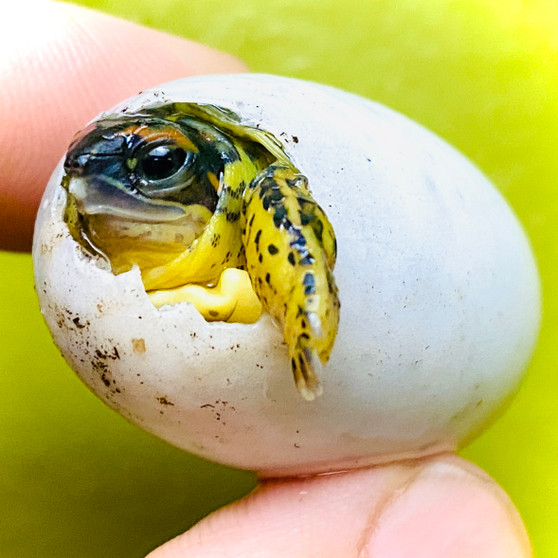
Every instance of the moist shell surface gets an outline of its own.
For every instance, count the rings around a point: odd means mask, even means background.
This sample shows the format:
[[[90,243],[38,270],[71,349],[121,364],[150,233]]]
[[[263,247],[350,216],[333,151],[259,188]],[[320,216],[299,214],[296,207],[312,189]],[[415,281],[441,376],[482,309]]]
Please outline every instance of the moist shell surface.
[[[532,351],[539,326],[539,284],[532,254],[520,225],[497,191],[469,161],[428,131],[388,108],[331,88],[285,78],[249,75],[192,77],[147,91],[108,112],[137,112],[149,104],[173,101],[210,103],[232,110],[247,124],[272,132],[308,179],[311,192],[331,221],[337,236],[338,256],[335,272],[341,303],[339,331],[328,365],[320,372],[324,394],[313,402],[304,401],[295,389],[282,334],[267,315],[254,324],[207,323],[189,303],[156,310],[146,295],[137,269],[115,276],[73,241],[63,220],[65,193],[60,186],[61,166],[54,173],[44,197],[37,222],[34,251],[36,286],[45,319],[65,359],[92,391],[127,418],[173,444],[216,461],[273,475],[323,472],[453,449],[479,431],[515,390]]]

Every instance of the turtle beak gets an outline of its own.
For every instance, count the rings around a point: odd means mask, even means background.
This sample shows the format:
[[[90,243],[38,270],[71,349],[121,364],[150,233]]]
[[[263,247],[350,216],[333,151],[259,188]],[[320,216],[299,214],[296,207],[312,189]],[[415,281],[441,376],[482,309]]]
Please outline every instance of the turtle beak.
[[[96,175],[92,177],[81,176],[77,173],[66,182],[66,189],[75,200],[78,211],[83,215],[95,215],[102,214],[144,222],[170,222],[185,216],[185,210],[178,204],[145,198],[139,195],[133,195],[127,191],[123,184],[114,178],[101,175]]]

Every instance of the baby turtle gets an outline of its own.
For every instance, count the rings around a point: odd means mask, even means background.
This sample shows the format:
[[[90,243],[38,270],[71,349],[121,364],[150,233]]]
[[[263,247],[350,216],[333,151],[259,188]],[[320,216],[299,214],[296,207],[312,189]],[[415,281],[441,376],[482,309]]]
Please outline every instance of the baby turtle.
[[[325,214],[310,194],[307,181],[284,152],[280,143],[268,132],[241,124],[234,113],[216,106],[191,103],[168,103],[145,109],[140,113],[115,115],[97,120],[75,137],[66,157],[63,184],[68,193],[65,218],[73,237],[90,252],[105,257],[116,275],[138,265],[147,292],[193,284],[214,286],[227,268],[246,270],[254,290],[262,305],[281,325],[287,345],[297,388],[305,399],[311,400],[322,391],[316,372],[328,360],[336,335],[339,317],[339,299],[332,271],[336,256],[336,242],[333,229]],[[214,312],[216,319],[228,319]]]

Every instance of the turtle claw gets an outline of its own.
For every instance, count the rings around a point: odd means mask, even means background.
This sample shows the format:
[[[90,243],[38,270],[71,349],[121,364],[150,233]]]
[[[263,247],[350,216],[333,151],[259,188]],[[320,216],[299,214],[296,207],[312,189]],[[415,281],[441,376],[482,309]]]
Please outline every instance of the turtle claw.
[[[312,349],[308,347],[302,348],[298,345],[291,357],[291,364],[295,382],[297,388],[302,397],[308,401],[312,401],[321,395],[323,391],[318,376],[322,368],[322,364],[316,352]]]

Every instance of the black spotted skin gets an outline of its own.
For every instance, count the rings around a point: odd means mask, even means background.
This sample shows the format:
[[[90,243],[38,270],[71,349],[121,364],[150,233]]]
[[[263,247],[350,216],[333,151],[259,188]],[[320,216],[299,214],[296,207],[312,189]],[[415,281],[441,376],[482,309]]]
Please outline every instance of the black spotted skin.
[[[339,298],[333,275],[333,268],[336,256],[336,244],[333,230],[323,211],[310,195],[305,177],[292,168],[271,166],[252,183],[246,193],[245,221],[243,241],[246,251],[246,264],[256,292],[265,307],[282,326],[297,387],[303,396],[310,400],[322,392],[316,370],[328,360],[335,338],[339,317]]]

